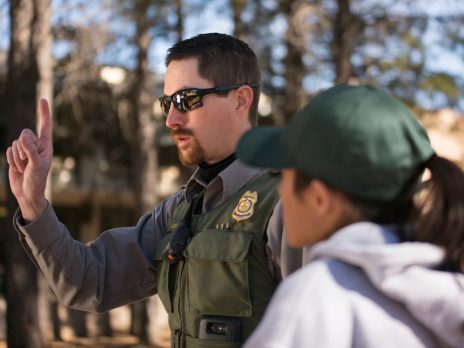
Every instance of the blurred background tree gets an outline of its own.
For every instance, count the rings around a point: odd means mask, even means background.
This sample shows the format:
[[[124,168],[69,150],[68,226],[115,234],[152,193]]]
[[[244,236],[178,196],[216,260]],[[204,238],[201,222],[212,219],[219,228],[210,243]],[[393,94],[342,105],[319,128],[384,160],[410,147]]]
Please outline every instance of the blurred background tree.
[[[5,101],[2,115],[5,119],[5,138],[7,144],[12,142],[23,128],[35,129],[36,120],[36,110],[37,100],[39,96],[50,98],[52,85],[51,42],[51,5],[49,0],[36,0],[32,1],[16,0],[9,2],[10,20],[10,47],[7,62],[8,66],[4,94]],[[38,296],[38,284],[37,271],[18,242],[18,236],[10,223],[2,232],[4,240],[5,284],[5,295],[8,306],[6,312],[7,324],[7,336],[8,346],[13,348],[26,347],[43,347],[44,343],[42,338],[37,310]],[[7,218],[11,221],[18,204],[9,191],[6,196]]]
[[[220,0],[98,0],[90,2],[82,0],[0,0],[0,145],[2,152],[0,159],[0,290],[7,302],[7,339],[10,347],[37,347],[70,337],[92,337],[117,335],[126,332],[151,345],[166,345],[166,336],[157,335],[153,325],[161,315],[157,301],[141,302],[126,309],[130,319],[127,327],[121,328],[119,314],[112,312],[96,316],[73,311],[63,311],[45,285],[38,293],[36,271],[19,246],[10,221],[16,207],[6,184],[5,148],[24,127],[34,128],[37,97],[45,96],[53,100],[55,153],[51,176],[50,195],[59,216],[71,229],[75,237],[85,242],[94,239],[101,231],[115,226],[130,225],[185,181],[194,169],[180,166],[175,147],[165,126],[157,100],[163,90],[164,58],[167,48],[177,41],[202,32],[226,32],[246,40],[257,54],[262,71],[262,91],[259,113],[260,124],[285,125],[310,95],[335,83],[371,83],[381,86],[406,102],[426,124],[444,124],[457,141],[454,160],[464,162],[463,117],[455,116],[464,113],[464,2],[457,0]],[[39,312],[46,319],[37,320],[37,303],[46,303]],[[27,326],[32,334],[20,335]],[[4,333],[0,314],[0,336]],[[441,137],[440,133],[433,133],[433,139]],[[24,274],[20,279],[12,275]]]

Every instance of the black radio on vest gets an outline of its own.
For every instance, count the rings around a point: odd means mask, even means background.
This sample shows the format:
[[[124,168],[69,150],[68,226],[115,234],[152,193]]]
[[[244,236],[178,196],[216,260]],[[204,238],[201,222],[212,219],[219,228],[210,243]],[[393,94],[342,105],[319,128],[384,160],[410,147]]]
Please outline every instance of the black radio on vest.
[[[172,240],[168,244],[165,251],[167,260],[171,263],[175,263],[176,262],[183,257],[183,253],[192,235],[191,226],[191,218],[193,213],[199,209],[201,210],[201,205],[203,201],[203,197],[205,190],[203,189],[198,193],[191,202],[187,211],[176,229],[173,234]]]

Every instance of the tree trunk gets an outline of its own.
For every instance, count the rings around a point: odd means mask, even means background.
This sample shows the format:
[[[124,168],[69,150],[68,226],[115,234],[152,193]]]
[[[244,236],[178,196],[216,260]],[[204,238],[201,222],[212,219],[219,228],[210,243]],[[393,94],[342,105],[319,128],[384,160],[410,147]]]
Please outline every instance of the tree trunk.
[[[53,70],[51,52],[52,41],[51,24],[51,0],[41,0],[36,2],[36,6],[35,13],[40,15],[38,20],[39,22],[34,28],[33,34],[38,45],[36,52],[36,57],[38,69],[40,77],[37,83],[37,100],[45,97],[48,101],[51,109],[53,106]],[[39,273],[39,292],[38,307],[39,323],[42,334],[47,342],[52,339],[57,340],[61,340],[61,327],[58,315],[58,303],[55,295],[50,288],[43,275]],[[50,177],[49,175],[46,190],[46,197],[52,203]]]
[[[231,0],[230,6],[231,6],[233,16],[234,30],[233,34],[234,36],[243,40],[245,37],[247,33],[246,24],[242,21],[241,17],[246,5],[247,1],[245,0]]]
[[[353,49],[356,45],[356,39],[363,27],[363,24],[361,19],[353,14],[350,9],[350,0],[337,0],[338,10],[334,19],[332,51],[336,74],[335,83],[347,83],[353,75],[353,71],[351,59]]]
[[[20,133],[23,128],[35,129],[38,93],[46,89],[47,80],[50,84],[50,54],[50,0],[10,0],[10,49],[8,59],[8,73],[6,89],[7,110],[7,143],[10,144]],[[38,289],[37,272],[34,266],[18,242],[18,234],[11,228],[6,231],[5,245],[6,267],[7,332],[7,341],[10,348],[19,348],[43,347],[43,341],[39,325],[37,305],[38,305]],[[10,190],[8,196],[8,217],[10,221],[17,208],[17,204]]]
[[[175,30],[177,34],[177,40],[179,43],[182,39],[183,41],[184,30],[183,17],[184,19],[182,8],[183,8],[182,4],[182,0],[175,0],[176,16],[177,14],[177,21],[175,25]]]
[[[147,10],[139,12],[137,23],[137,29],[135,43],[138,51],[136,73],[131,93],[131,102],[132,110],[136,123],[135,135],[136,135],[133,148],[136,161],[135,165],[136,169],[136,193],[139,212],[141,214],[151,211],[158,200],[157,194],[158,158],[156,143],[156,136],[158,124],[156,120],[153,116],[152,105],[153,100],[150,91],[148,76],[150,76],[148,60],[148,51],[152,41],[152,35],[150,32],[150,22],[146,14]]]
[[[139,215],[151,211],[158,200],[157,192],[158,164],[158,158],[156,142],[157,122],[152,113],[152,97],[150,93],[148,75],[150,77],[148,59],[148,51],[152,41],[151,27],[151,23],[148,9],[150,5],[149,1],[144,1],[136,10],[136,28],[135,45],[137,49],[137,59],[136,74],[130,95],[131,95],[130,101],[133,116],[136,121],[134,133],[136,135],[132,146],[135,162],[134,166],[135,170],[135,191],[137,202],[137,208]],[[147,328],[148,326],[148,317],[146,305],[147,301],[142,301],[132,305],[133,321],[132,332],[144,342],[147,342],[148,338]]]
[[[149,335],[147,331],[148,327],[148,321],[147,300],[143,300],[130,305],[132,319],[131,326],[131,333],[139,338],[143,343],[147,343]]]
[[[281,9],[287,20],[287,29],[285,37],[285,42],[287,49],[287,54],[284,59],[285,73],[285,86],[281,105],[279,109],[282,110],[283,119],[277,119],[276,123],[280,125],[287,124],[291,118],[301,106],[303,102],[302,83],[305,72],[305,68],[303,62],[304,45],[303,36],[294,18],[300,4],[301,0],[288,0],[281,2]]]
[[[87,321],[86,319],[88,314],[87,313],[83,311],[77,310],[71,308],[67,308],[67,312],[68,322],[72,329],[75,337],[89,337],[89,334],[87,326]]]
[[[111,324],[109,312],[105,312],[107,313],[97,314],[96,321],[97,330],[96,335],[98,338],[99,336],[112,337],[113,335],[113,330]]]

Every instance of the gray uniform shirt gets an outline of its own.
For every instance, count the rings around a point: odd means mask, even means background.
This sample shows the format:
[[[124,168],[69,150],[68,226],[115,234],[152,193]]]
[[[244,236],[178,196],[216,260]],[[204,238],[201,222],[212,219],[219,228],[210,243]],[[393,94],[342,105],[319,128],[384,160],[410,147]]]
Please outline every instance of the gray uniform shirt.
[[[154,262],[155,251],[160,241],[167,232],[167,221],[180,201],[185,198],[189,203],[200,187],[206,187],[202,210],[206,212],[226,201],[247,183],[262,174],[262,170],[248,167],[236,160],[207,185],[202,181],[197,171],[179,190],[156,206],[152,212],[141,217],[136,226],[130,227],[119,227],[105,231],[94,241],[84,244],[72,238],[67,228],[58,219],[50,204],[37,219],[24,226],[19,210],[15,215],[14,222],[24,248],[45,276],[49,284],[62,303],[73,308],[89,311],[102,312],[149,297],[157,292]],[[267,247],[270,268],[276,278],[284,277],[302,265],[302,252],[288,246],[283,239],[284,232],[282,223],[280,203],[278,203],[269,221],[267,229],[268,240]]]

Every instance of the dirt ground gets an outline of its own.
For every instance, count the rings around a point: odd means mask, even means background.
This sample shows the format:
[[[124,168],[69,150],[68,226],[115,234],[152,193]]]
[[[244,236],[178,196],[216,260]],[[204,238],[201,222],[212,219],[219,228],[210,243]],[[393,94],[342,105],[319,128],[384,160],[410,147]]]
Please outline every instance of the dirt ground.
[[[121,348],[126,347],[143,348],[154,347],[140,343],[136,337],[130,336],[120,336],[116,337],[101,337],[97,339],[93,338],[83,338],[75,339],[71,341],[67,342],[51,342],[50,348],[67,348],[84,347],[107,348]]]
[[[167,315],[163,309],[158,297],[154,296],[148,302],[148,309],[150,316],[150,320],[148,330],[150,344],[143,344],[138,337],[133,336],[128,333],[130,328],[130,312],[128,307],[126,306],[110,311],[110,319],[114,336],[112,337],[105,337],[99,336],[95,331],[95,319],[92,314],[88,314],[87,321],[87,326],[89,338],[76,337],[66,320],[66,310],[60,305],[58,313],[63,320],[61,327],[61,333],[62,341],[49,341],[46,345],[47,348],[74,348],[81,347],[104,348],[124,348],[128,347],[139,348],[165,348],[170,347],[170,332],[167,326]],[[0,348],[7,348],[6,340],[6,325],[5,316],[6,304],[4,298],[0,295]],[[45,337],[53,337],[49,332]]]
[[[104,348],[124,348],[128,347],[137,348],[156,348],[156,346],[150,345],[145,345],[141,343],[136,337],[127,335],[121,335],[114,337],[85,338],[76,338],[69,340],[65,342],[59,341],[53,341],[49,343],[48,348],[76,348],[81,347]],[[0,341],[0,348],[7,348],[6,341]]]

